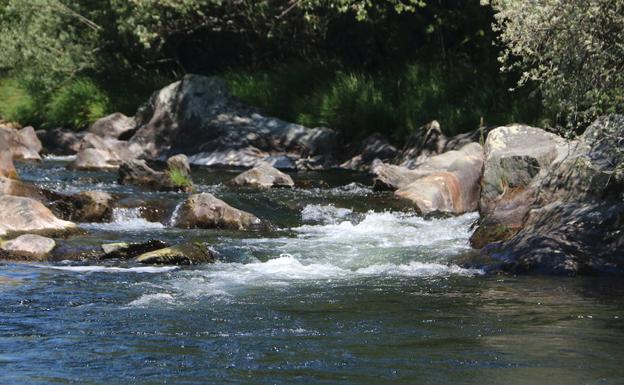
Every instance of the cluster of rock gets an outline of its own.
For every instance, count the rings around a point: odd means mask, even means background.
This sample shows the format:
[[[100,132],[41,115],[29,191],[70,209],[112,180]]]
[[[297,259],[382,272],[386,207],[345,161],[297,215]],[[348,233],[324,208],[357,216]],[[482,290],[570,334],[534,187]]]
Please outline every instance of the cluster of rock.
[[[293,178],[279,170],[338,168],[371,172],[375,188],[394,191],[395,197],[409,201],[421,215],[456,215],[473,211],[481,213],[470,243],[490,262],[490,270],[566,274],[593,273],[624,273],[624,116],[612,115],[599,119],[578,139],[570,141],[538,128],[516,124],[477,131],[447,138],[435,120],[418,130],[400,151],[377,133],[342,154],[337,152],[338,136],[332,129],[309,128],[264,116],[233,98],[221,79],[189,75],[155,93],[133,118],[117,113],[98,120],[85,134],[55,130],[40,134],[47,145],[64,154],[76,154],[76,158],[68,167],[74,170],[117,170],[120,184],[131,184],[152,190],[194,192],[190,165],[245,167],[249,169],[227,183],[231,188],[289,188],[294,186]],[[42,147],[32,127],[23,128],[0,126],[0,238],[0,257],[11,258],[43,259],[55,246],[42,236],[64,236],[78,230],[74,222],[110,221],[114,197],[102,192],[86,192],[72,195],[58,194],[21,181],[12,161],[39,161]],[[171,224],[181,228],[216,228],[238,230],[270,230],[270,225],[252,214],[237,209],[208,193],[188,195],[176,208]],[[113,251],[109,245],[99,257],[129,259],[141,263],[196,263],[212,261],[217,254],[197,245],[166,245],[152,242],[147,245],[126,245]]]

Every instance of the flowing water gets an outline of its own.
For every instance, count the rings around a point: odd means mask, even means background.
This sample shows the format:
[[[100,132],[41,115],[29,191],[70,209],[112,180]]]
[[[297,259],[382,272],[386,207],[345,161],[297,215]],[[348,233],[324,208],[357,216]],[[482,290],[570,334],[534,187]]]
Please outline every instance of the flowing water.
[[[342,173],[302,173],[294,177],[309,188],[265,191],[231,190],[223,185],[235,172],[198,170],[193,175],[200,188],[274,223],[276,230],[254,233],[231,231],[174,229],[169,225],[184,194],[148,192],[115,183],[115,173],[66,172],[63,161],[47,159],[41,166],[19,165],[22,178],[61,192],[105,190],[121,198],[111,224],[79,224],[88,233],[59,243],[62,248],[92,247],[107,242],[159,239],[173,243],[183,241],[207,242],[222,255],[219,263],[187,267],[151,267],[111,261],[106,264],[61,261],[47,264],[0,264],[0,383],[5,384],[196,384],[567,384],[624,384],[624,284],[618,279],[486,276],[480,270],[459,267],[456,262],[472,252],[467,242],[476,213],[454,218],[423,220],[387,193],[373,192],[366,184],[369,178]]]

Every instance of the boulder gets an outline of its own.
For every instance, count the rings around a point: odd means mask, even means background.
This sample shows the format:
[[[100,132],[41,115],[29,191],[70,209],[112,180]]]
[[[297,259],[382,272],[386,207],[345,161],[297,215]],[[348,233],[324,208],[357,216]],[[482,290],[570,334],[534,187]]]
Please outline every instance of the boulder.
[[[92,133],[87,133],[82,139],[79,145],[80,150],[92,148],[107,152],[109,158],[109,162],[113,164],[119,164],[125,161],[136,159],[141,150],[140,145],[132,144],[127,141],[119,140],[109,137],[104,137],[96,135]]]
[[[86,132],[77,132],[56,128],[57,129],[46,130],[39,135],[38,136],[47,152],[57,155],[73,155],[80,151],[80,144],[83,138],[86,134]]]
[[[399,158],[399,163],[404,167],[412,169],[427,159],[432,156],[438,155],[444,152],[448,139],[443,133],[440,124],[435,120],[419,128],[408,138]]]
[[[234,186],[244,187],[259,188],[285,187],[294,187],[294,182],[290,176],[280,171],[266,163],[261,163],[261,164],[240,174],[230,181],[230,184]]]
[[[270,156],[264,159],[264,161],[273,167],[279,170],[283,170],[296,171],[297,167],[296,160],[291,157],[287,155],[280,155],[276,156]]]
[[[507,240],[487,245],[482,251],[483,255],[497,262],[490,270],[502,270],[516,273],[527,272],[565,275],[588,274],[624,274],[624,196],[624,115],[611,115],[597,119],[577,141],[570,142],[563,146],[570,153],[558,154],[555,160],[545,167],[526,189],[532,192],[530,205],[520,230]],[[527,142],[535,142],[536,138],[527,138]]]
[[[126,243],[124,242],[120,243],[104,244],[101,246],[104,253],[99,259],[131,259],[139,256],[139,255],[169,247],[168,243],[158,240],[148,240],[150,241],[139,243]]]
[[[191,171],[189,161],[187,156],[183,154],[178,154],[168,158],[166,164],[169,171],[177,170],[178,172],[187,177],[190,177]]]
[[[120,184],[132,184],[159,191],[183,191],[190,192],[194,190],[194,186],[190,177],[190,169],[185,155],[178,155],[169,159],[167,163],[169,168],[164,172],[156,171],[147,165],[146,160],[131,160],[122,164],[119,169],[119,176],[118,180]]]
[[[17,196],[26,197],[45,202],[55,194],[44,189],[31,184],[20,181],[20,180],[3,177],[0,176],[0,194],[4,194]]]
[[[16,169],[14,165],[13,160],[12,153],[4,143],[0,142],[0,177],[4,177],[14,179],[18,179],[19,177]]]
[[[485,160],[479,209],[481,216],[478,227],[471,237],[473,247],[480,248],[491,242],[498,241],[509,238],[522,228],[525,217],[535,202],[539,184],[554,162],[567,156],[575,142],[566,142],[563,138],[538,128],[523,125],[514,124],[496,128],[489,132],[485,144]]]
[[[396,157],[399,151],[387,141],[387,139],[380,134],[376,133],[369,136],[365,139],[355,155],[349,160],[341,164],[340,168],[359,171],[369,171],[371,163],[376,159],[383,161],[387,161]]]
[[[30,198],[5,195],[0,195],[0,212],[3,216],[0,220],[0,236],[13,234],[34,233],[51,236],[56,235],[65,235],[77,231],[77,227],[74,223],[57,218],[52,212],[41,203],[35,200]]]
[[[128,117],[121,113],[117,112],[106,116],[99,119],[89,127],[88,132],[92,133],[98,136],[106,138],[118,139],[123,136],[126,135],[135,129],[136,123],[134,117]]]
[[[115,170],[119,168],[116,157],[113,157],[108,151],[92,148],[82,149],[77,155],[76,159],[67,165],[67,168],[71,170],[83,170],[87,171],[104,170]]]
[[[371,172],[374,176],[373,182],[375,190],[389,190],[393,191],[406,186],[413,182],[415,180],[426,175],[418,171],[411,170],[406,167],[384,163],[381,160],[375,159],[371,166]]]
[[[17,260],[44,261],[48,259],[56,245],[55,241],[52,239],[32,234],[24,234],[14,239],[0,243],[0,257],[8,259]]]
[[[181,204],[173,223],[175,227],[184,228],[218,228],[244,230],[262,229],[264,226],[261,220],[252,214],[242,211],[232,207],[223,201],[208,193],[193,194]]]
[[[480,192],[480,181],[483,164],[483,149],[478,143],[471,143],[456,151],[449,151],[440,155],[430,158],[416,170],[424,173],[430,171],[430,173],[398,189],[395,193],[399,197],[410,200],[421,214],[425,215],[435,212],[457,215],[477,210]]]
[[[148,102],[136,114],[137,129],[130,141],[130,145],[136,145],[142,147],[141,158],[161,159],[172,153],[187,153],[191,164],[210,166],[222,166],[253,167],[269,156],[293,155],[304,157],[317,156],[329,156],[335,149],[337,135],[335,131],[325,128],[310,129],[299,125],[263,116],[254,109],[246,106],[231,96],[223,80],[216,78],[188,74],[182,79],[154,93]]]
[[[204,263],[211,263],[215,261],[218,255],[215,251],[200,243],[186,243],[160,249],[142,254],[136,258],[136,262],[144,264],[161,265],[190,265]]]
[[[112,218],[113,209],[112,211],[113,198],[111,195],[105,192],[91,191],[84,191],[66,198],[72,206],[72,209],[69,214],[65,219],[77,222],[110,222]]]
[[[12,154],[14,160],[31,161],[40,161],[41,159],[39,153],[42,149],[42,145],[37,136],[33,127],[26,127],[20,130],[0,126],[0,142],[3,142],[8,147]]]

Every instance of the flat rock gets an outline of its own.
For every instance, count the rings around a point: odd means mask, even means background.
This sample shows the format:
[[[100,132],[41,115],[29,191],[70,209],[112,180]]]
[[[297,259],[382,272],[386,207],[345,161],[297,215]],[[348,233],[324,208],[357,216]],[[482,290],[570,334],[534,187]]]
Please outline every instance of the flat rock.
[[[0,249],[5,253],[0,253],[0,256],[7,257],[11,259],[42,261],[46,260],[51,254],[56,245],[55,241],[52,239],[32,234],[24,234],[14,239],[0,243]]]

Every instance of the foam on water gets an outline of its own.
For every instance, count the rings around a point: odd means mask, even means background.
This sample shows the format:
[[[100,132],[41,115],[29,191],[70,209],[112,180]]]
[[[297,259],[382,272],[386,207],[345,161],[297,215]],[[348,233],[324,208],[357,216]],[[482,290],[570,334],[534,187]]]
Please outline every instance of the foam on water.
[[[141,217],[140,208],[113,208],[112,221],[109,223],[93,223],[81,224],[81,227],[92,229],[108,231],[139,231],[146,230],[161,229],[165,227],[162,223],[156,222],[150,222]]]
[[[302,210],[301,215],[302,221],[307,222],[330,224],[337,223],[343,221],[353,214],[352,209],[338,208],[333,205],[325,205],[309,204]]]
[[[76,155],[55,155],[47,154],[49,155],[45,155],[43,159],[46,161],[64,161],[68,162],[73,161],[76,159]]]
[[[302,217],[320,222],[315,225],[304,225],[294,229],[296,237],[244,239],[241,248],[266,251],[272,255],[267,261],[252,260],[248,263],[216,263],[197,269],[179,271],[163,283],[161,290],[177,299],[222,296],[229,297],[251,287],[277,287],[310,283],[315,285],[317,281],[337,283],[366,279],[394,279],[398,277],[442,277],[454,275],[471,276],[483,274],[482,270],[462,268],[449,262],[451,256],[468,249],[469,226],[476,218],[476,213],[448,219],[426,220],[411,214],[387,212],[381,213],[369,212],[359,220],[339,221],[337,217],[354,214],[349,210],[328,206],[310,205],[302,210]],[[146,298],[137,303],[144,307]]]

